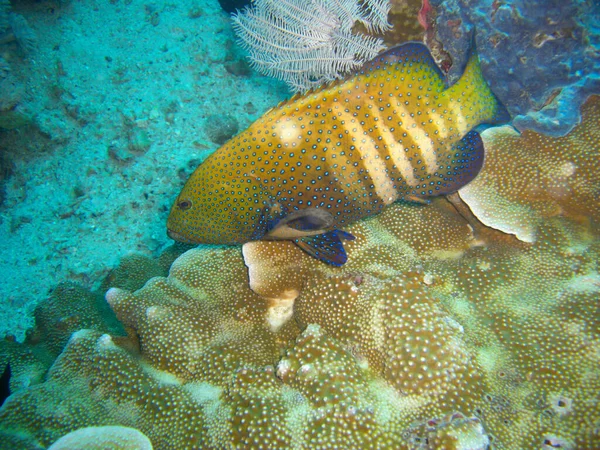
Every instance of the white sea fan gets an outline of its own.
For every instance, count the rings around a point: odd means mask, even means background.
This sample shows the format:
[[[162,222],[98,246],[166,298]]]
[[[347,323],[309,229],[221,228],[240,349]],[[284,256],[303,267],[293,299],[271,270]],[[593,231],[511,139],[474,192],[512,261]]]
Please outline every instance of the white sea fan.
[[[369,35],[352,31],[356,22],[361,22],[371,32],[380,32],[391,28],[386,18],[390,8],[390,0],[365,0],[361,2],[357,0],[256,0],[251,7],[233,16],[234,27],[243,45],[249,52],[252,66],[262,73],[283,80],[295,91],[304,91],[337,78],[359,67],[379,53],[384,47],[382,40]]]

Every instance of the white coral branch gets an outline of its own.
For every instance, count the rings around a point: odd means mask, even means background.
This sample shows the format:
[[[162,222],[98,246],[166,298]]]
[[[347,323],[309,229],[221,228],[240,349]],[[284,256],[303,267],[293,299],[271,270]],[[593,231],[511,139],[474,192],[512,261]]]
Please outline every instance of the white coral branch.
[[[352,32],[356,22],[362,22],[369,31],[383,31],[389,28],[387,17],[390,7],[389,0],[366,0],[360,3],[356,0],[257,0],[251,8],[233,16],[234,25],[243,46],[248,50],[253,67],[264,74],[284,80],[293,90],[302,91],[340,77],[372,58],[384,48],[382,40],[365,34]]]

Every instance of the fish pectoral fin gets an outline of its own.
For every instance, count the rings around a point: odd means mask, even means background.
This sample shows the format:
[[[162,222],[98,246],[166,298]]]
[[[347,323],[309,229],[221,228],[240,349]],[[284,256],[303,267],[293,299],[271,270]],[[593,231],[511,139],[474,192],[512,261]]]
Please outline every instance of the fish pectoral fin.
[[[322,234],[304,237],[294,240],[294,243],[300,247],[304,251],[315,258],[333,266],[342,266],[347,260],[347,255],[344,248],[342,240],[354,240],[355,238],[351,233],[339,230],[335,230]]]
[[[333,223],[333,216],[325,210],[313,208],[307,208],[291,213],[281,221],[291,228],[301,231],[312,231],[329,228]]]
[[[329,213],[321,209],[311,208],[307,208],[301,210],[295,211],[278,220],[277,222],[269,232],[266,237],[270,239],[293,239],[325,233],[333,224],[333,216]]]

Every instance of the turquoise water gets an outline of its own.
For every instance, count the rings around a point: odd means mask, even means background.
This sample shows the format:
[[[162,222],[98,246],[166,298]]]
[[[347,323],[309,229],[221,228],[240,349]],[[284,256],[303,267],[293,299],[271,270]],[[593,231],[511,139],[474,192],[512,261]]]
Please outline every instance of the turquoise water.
[[[92,5],[86,2],[65,2],[59,6],[47,1],[39,5],[15,5],[14,11],[26,18],[36,36],[35,47],[26,55],[15,40],[3,45],[11,71],[3,83],[6,121],[19,112],[27,124],[3,132],[3,170],[11,175],[5,178],[2,220],[2,266],[0,335],[13,335],[21,342],[32,324],[32,310],[60,280],[76,281],[94,289],[125,254],[132,252],[155,256],[170,243],[164,226],[169,208],[186,175],[218,145],[211,141],[205,130],[208,116],[231,114],[242,129],[287,95],[286,88],[255,74],[235,75],[230,65],[244,64],[227,16],[216,2],[168,4],[118,1]]]

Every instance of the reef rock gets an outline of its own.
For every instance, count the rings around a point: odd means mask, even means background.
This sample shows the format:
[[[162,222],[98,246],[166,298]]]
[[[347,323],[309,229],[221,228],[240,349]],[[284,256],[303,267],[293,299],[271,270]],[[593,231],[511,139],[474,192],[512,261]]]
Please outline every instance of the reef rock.
[[[492,0],[473,2],[466,0],[429,0],[423,3],[431,5],[430,13],[429,45],[433,47],[443,44],[443,54],[452,61],[450,79],[459,76],[468,56],[472,33],[475,29],[477,49],[483,73],[491,88],[508,109],[514,119],[513,124],[521,131],[528,129],[548,135],[561,136],[569,132],[580,120],[579,109],[590,94],[600,94],[600,60],[597,55],[600,44],[600,9],[597,2],[586,0],[547,0],[543,2],[520,0],[507,2]]]

